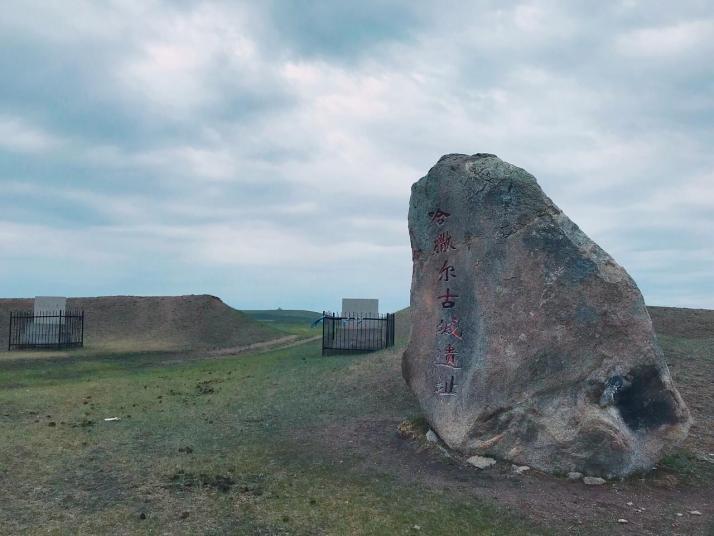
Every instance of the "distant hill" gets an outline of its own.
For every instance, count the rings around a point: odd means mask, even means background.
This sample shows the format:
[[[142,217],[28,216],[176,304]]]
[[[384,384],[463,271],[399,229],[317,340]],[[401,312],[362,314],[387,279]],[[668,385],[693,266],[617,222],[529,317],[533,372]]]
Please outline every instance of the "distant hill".
[[[217,297],[205,295],[189,295],[185,296],[155,297],[119,296],[88,298],[70,298],[67,305],[68,309],[81,309],[85,311],[85,347],[90,349],[114,351],[173,351],[235,348],[268,341],[286,336],[286,334],[239,311],[228,306]],[[0,351],[7,351],[9,311],[32,311],[33,299],[0,299]]]
[[[714,310],[682,308],[651,306],[648,306],[648,310],[653,322],[654,327],[657,334],[678,337],[697,339],[714,337]]]
[[[714,310],[679,308],[671,307],[647,306],[656,334],[660,335],[687,338],[714,338]],[[396,312],[396,340],[408,339],[410,335],[411,325],[410,308],[408,307]]]
[[[242,312],[254,319],[263,322],[273,322],[281,324],[310,324],[322,316],[322,313],[304,310],[290,310],[277,309],[273,310],[243,310]]]

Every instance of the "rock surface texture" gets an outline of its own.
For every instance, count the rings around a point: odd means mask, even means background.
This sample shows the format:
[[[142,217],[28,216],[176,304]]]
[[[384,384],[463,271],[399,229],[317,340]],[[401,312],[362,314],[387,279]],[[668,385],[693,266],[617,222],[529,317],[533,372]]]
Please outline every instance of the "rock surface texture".
[[[532,175],[490,154],[463,155],[453,154],[442,157],[426,176],[413,185],[409,213],[409,226],[413,255],[413,274],[411,296],[412,334],[402,362],[404,378],[418,398],[429,423],[447,445],[467,455],[488,455],[551,472],[575,472],[611,478],[649,469],[665,451],[685,438],[690,424],[689,411],[674,386],[641,294],[628,273],[576,226],[542,191]]]

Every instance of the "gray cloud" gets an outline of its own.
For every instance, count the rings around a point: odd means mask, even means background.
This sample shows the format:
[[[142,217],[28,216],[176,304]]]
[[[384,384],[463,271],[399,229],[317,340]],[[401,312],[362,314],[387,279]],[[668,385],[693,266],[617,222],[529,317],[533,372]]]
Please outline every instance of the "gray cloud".
[[[410,186],[444,153],[492,152],[534,173],[549,196],[634,275],[650,303],[714,307],[711,232],[714,227],[714,105],[710,56],[714,51],[714,11],[706,2],[642,3],[633,0],[595,6],[590,2],[479,2],[475,3],[335,2],[112,2],[100,4],[75,0],[61,3],[10,2],[0,23],[0,68],[6,75],[0,88],[0,276],[0,295],[212,292],[241,307],[336,307],[342,294],[380,296],[389,310],[407,304],[411,270],[405,219]],[[56,265],[80,266],[80,278],[56,271]]]

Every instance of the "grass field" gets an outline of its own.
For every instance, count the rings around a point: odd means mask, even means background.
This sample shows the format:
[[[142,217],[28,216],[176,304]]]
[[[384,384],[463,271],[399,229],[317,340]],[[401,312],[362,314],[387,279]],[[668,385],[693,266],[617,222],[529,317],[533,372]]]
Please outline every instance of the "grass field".
[[[284,332],[302,337],[314,337],[322,334],[322,325],[313,326],[313,323],[322,316],[322,313],[312,311],[300,310],[291,310],[276,309],[272,310],[247,310],[241,311],[253,319],[266,325]]]
[[[323,446],[324,434],[335,424],[371,416],[389,419],[395,411],[408,416],[417,410],[404,389],[391,390],[373,373],[382,360],[395,359],[395,355],[321,358],[316,342],[254,356],[206,361],[173,361],[169,355],[139,355],[57,362],[36,360],[14,366],[5,362],[0,373],[1,435],[0,458],[0,525],[4,533],[82,533],[321,534],[411,534],[417,524],[425,533],[452,532],[490,533],[497,528],[516,534],[525,532],[518,523],[489,505],[452,497],[447,492],[401,482],[377,469],[371,470],[364,453],[339,449],[339,437]],[[120,421],[103,421],[114,416]]]
[[[240,311],[255,319],[262,321],[275,322],[285,324],[310,324],[322,316],[322,313],[313,311],[298,310],[271,309],[273,310],[246,310]]]
[[[483,473],[466,466],[424,441],[422,427],[410,439],[398,436],[397,427],[405,418],[419,424],[419,410],[399,374],[400,349],[367,355],[320,357],[319,341],[280,350],[218,359],[203,359],[175,353],[92,355],[61,359],[3,360],[0,366],[0,532],[4,534],[397,534],[712,534],[711,462],[705,458],[714,448],[707,416],[712,416],[711,373],[714,368],[714,338],[686,339],[664,336],[662,345],[673,360],[673,372],[700,425],[683,449],[669,458],[653,474],[592,489],[543,474],[515,475],[505,462]],[[617,518],[629,519],[626,527],[617,523]]]

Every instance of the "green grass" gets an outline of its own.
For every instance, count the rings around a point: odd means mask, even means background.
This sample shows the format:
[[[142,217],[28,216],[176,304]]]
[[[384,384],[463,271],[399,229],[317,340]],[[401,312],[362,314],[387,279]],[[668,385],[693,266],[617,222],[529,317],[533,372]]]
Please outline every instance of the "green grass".
[[[296,335],[301,338],[308,338],[322,336],[322,325],[320,324],[314,328],[311,324],[289,323],[276,322],[274,323],[270,323],[270,326],[280,331],[286,332],[287,334]]]
[[[714,463],[685,449],[680,449],[662,458],[658,465],[663,468],[674,473],[686,481],[690,481],[694,483],[709,483],[714,477]]]
[[[0,362],[0,533],[69,533],[278,534],[532,534],[523,523],[491,504],[435,486],[403,481],[396,470],[370,464],[368,451],[347,447],[341,431],[365,420],[396,420],[419,412],[398,374],[398,353],[386,352],[371,355],[320,357],[319,343],[313,342],[296,347],[259,354],[214,360],[178,360],[169,354],[106,356]],[[121,417],[116,423],[103,421],[109,417]]]
[[[310,324],[322,316],[322,313],[318,312],[302,310],[290,310],[276,309],[274,310],[243,310],[242,312],[256,320],[267,322],[273,322],[285,324]]]
[[[308,338],[317,336],[322,334],[321,323],[314,327],[313,322],[321,317],[321,313],[311,311],[299,310],[287,310],[277,309],[275,310],[246,310],[242,312],[254,319],[271,327],[292,335],[297,335],[301,338]]]

